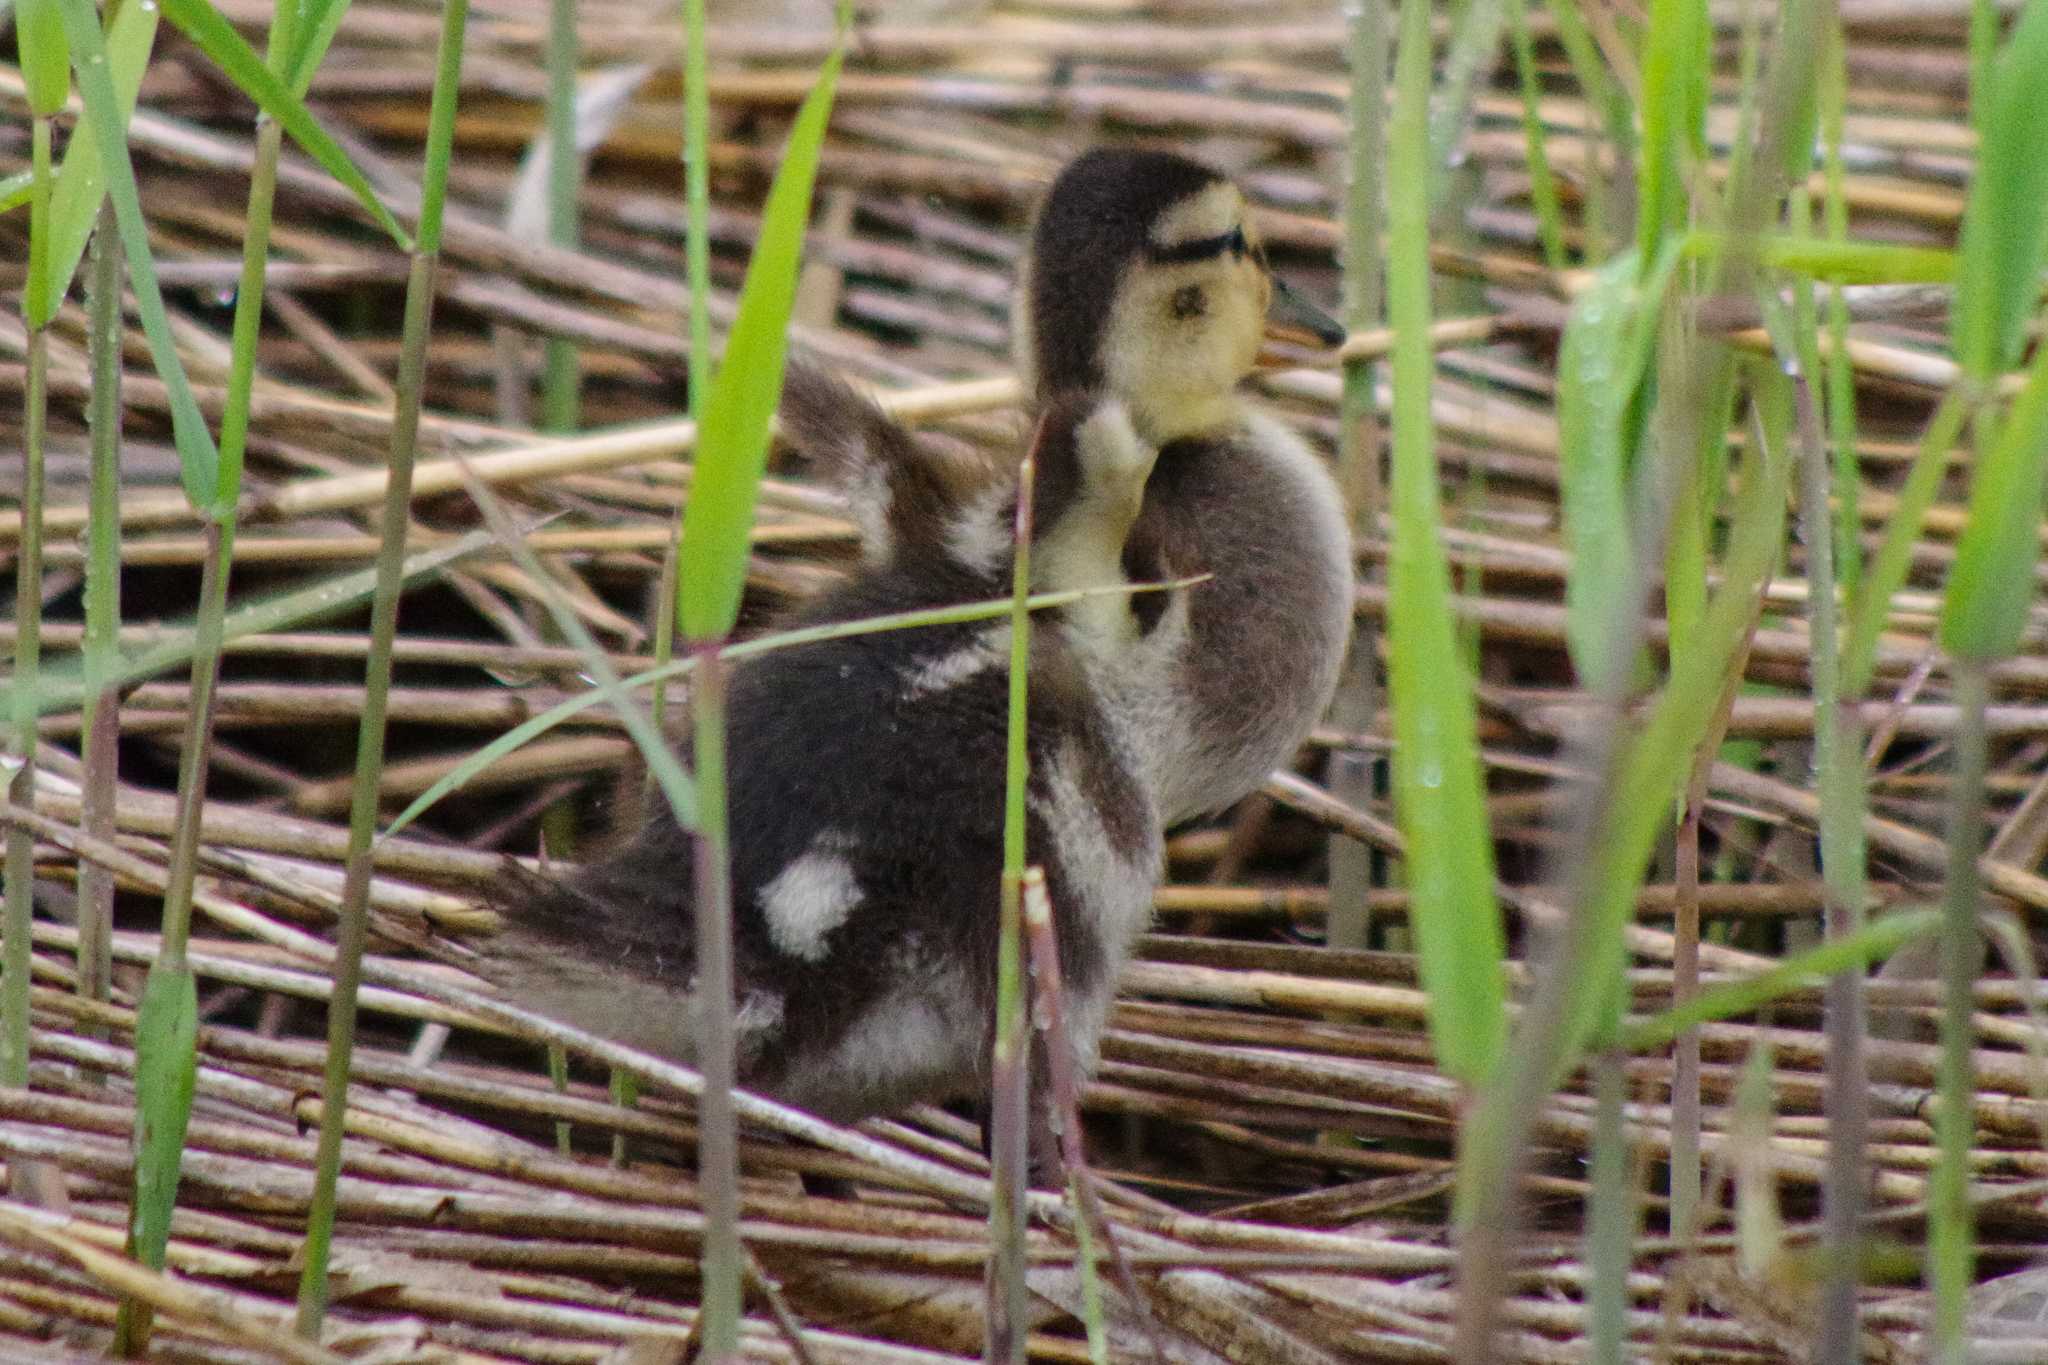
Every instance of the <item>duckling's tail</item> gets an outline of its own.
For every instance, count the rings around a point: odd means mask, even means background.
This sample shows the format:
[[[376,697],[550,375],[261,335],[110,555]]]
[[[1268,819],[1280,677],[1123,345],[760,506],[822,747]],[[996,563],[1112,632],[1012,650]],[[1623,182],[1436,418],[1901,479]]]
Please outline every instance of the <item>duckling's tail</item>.
[[[865,557],[872,563],[888,561],[905,547],[934,548],[943,546],[951,529],[988,489],[1002,482],[1003,472],[980,452],[953,449],[911,433],[847,383],[808,360],[793,359],[787,365],[779,416],[784,439],[811,459],[848,498],[849,510],[860,530]]]
[[[811,361],[792,357],[787,365],[778,416],[785,439],[817,465],[821,472],[852,495],[876,474],[915,464],[921,457],[911,433],[884,414],[874,402],[840,378]]]
[[[690,1000],[695,970],[688,860],[661,869],[618,859],[592,865],[564,879],[508,861],[484,896],[500,918],[500,931],[476,945],[478,956],[472,968],[501,988],[510,1002],[614,1041],[685,1062],[692,1058]]]

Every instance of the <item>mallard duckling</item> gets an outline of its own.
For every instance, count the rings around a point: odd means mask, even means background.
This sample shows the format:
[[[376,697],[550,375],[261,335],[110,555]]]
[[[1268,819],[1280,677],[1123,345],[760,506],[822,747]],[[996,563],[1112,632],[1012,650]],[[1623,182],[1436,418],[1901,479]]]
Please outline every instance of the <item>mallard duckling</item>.
[[[1033,634],[1029,847],[1048,874],[1077,1063],[1091,1070],[1118,973],[1149,913],[1163,823],[1234,801],[1294,750],[1329,694],[1350,622],[1350,545],[1335,486],[1299,441],[1277,424],[1243,410],[1234,393],[1270,336],[1329,344],[1335,326],[1275,286],[1236,187],[1206,167],[1160,154],[1108,152],[1081,157],[1055,184],[1034,232],[1018,351],[1044,417],[1033,558],[1040,590],[1207,572],[1215,581],[1178,594],[1090,600]],[[1008,642],[1004,625],[966,625],[830,642],[754,659],[736,669],[728,702],[740,1078],[746,1086],[843,1120],[984,1090],[992,1017]],[[664,814],[617,851],[563,880],[514,873],[494,894],[506,930],[485,948],[484,970],[530,1005],[664,1056],[690,1059],[692,841]],[[935,454],[838,383],[799,367],[785,392],[784,428],[842,484],[862,532],[862,570],[801,612],[798,623],[840,620],[999,595],[1007,588],[1016,487],[1007,469]]]
[[[853,637],[753,657],[730,677],[728,754],[739,1078],[748,1088],[848,1122],[924,1101],[985,1094],[993,1017],[1010,629],[1000,621]],[[1080,654],[1110,648],[1123,620],[1081,613],[1032,634],[1028,850],[1047,874],[1077,1062],[1090,1070],[1118,973],[1149,913],[1161,856],[1161,825],[1135,757],[1089,687]],[[493,892],[504,930],[482,945],[481,970],[528,1006],[662,1056],[691,1059],[693,840],[663,811],[618,850],[561,880],[514,869]],[[1007,591],[1015,479],[935,456],[837,381],[800,367],[785,392],[784,429],[835,475],[863,528],[864,568],[805,608],[793,624],[840,621],[1001,596]],[[1054,403],[1043,420],[1035,538],[1041,589],[1114,582],[1153,456],[1114,399]]]
[[[1013,329],[1018,367],[1042,403],[1079,390],[1121,400],[1141,441],[1159,451],[1126,556],[1134,579],[1207,574],[1211,580],[1168,598],[1152,595],[1128,599],[1144,638],[1134,647],[1097,660],[1090,673],[1106,707],[1127,725],[1163,817],[1173,823],[1235,802],[1291,757],[1329,701],[1348,641],[1353,611],[1353,549],[1342,497],[1321,461],[1285,426],[1244,406],[1237,387],[1259,364],[1285,362],[1277,346],[1331,347],[1343,339],[1342,328],[1275,281],[1242,192],[1220,173],[1175,154],[1097,149],[1070,163],[1050,189],[1035,224]]]

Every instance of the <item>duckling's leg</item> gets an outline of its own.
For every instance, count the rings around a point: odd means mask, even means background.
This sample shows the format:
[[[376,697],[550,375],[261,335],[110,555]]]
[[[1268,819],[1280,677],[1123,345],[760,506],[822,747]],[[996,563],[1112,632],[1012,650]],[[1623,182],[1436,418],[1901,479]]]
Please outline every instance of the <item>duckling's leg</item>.
[[[1034,579],[1041,590],[1056,591],[1126,585],[1125,546],[1143,505],[1144,491],[1159,451],[1138,437],[1125,404],[1110,398],[1097,406],[1073,428],[1072,445],[1078,476],[1072,500],[1063,507],[1051,508],[1052,524],[1042,527],[1034,553]],[[1128,596],[1103,594],[1071,605],[1065,612],[1069,636],[1082,648],[1106,653],[1132,641],[1140,633]]]
[[[1058,1191],[1066,1185],[1066,1165],[1061,1147],[1059,1125],[1054,1108],[1056,1102],[1042,1065],[1040,1040],[1034,1039],[1030,1093],[1027,1103],[1026,1135],[1027,1155],[1027,1182],[1032,1188]],[[970,1110],[981,1134],[981,1149],[983,1157],[993,1162],[994,1150],[993,1113],[989,1099],[985,1094],[973,1101]]]

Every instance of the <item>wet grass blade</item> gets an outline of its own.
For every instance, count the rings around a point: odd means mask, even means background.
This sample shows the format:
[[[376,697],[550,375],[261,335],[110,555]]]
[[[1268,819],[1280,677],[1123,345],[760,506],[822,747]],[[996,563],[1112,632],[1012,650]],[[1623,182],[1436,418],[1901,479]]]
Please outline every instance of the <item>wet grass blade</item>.
[[[1471,1085],[1490,1075],[1505,1039],[1504,936],[1494,890],[1492,847],[1476,740],[1476,714],[1470,672],[1456,645],[1447,560],[1443,549],[1430,399],[1435,364],[1429,343],[1429,228],[1425,194],[1391,196],[1387,293],[1394,345],[1390,508],[1395,525],[1389,562],[1388,659],[1395,745],[1393,775],[1399,815],[1408,850],[1406,869],[1434,1048],[1441,1070]],[[1389,132],[1388,169],[1392,183],[1419,187],[1428,180],[1429,12],[1426,0],[1404,0],[1396,62],[1396,101]]]
[[[49,117],[61,110],[69,95],[69,56],[62,18],[54,0],[15,0],[16,59],[22,74],[32,116]]]
[[[350,7],[350,0],[304,0],[292,47],[284,66],[288,74],[287,86],[295,97],[303,99],[322,60]]]
[[[1762,266],[1840,285],[1895,284],[1946,284],[1958,279],[1959,261],[1957,253],[1947,249],[1858,240],[1840,240],[1791,234],[1769,234],[1744,245],[1753,245]],[[1714,258],[1727,252],[1729,235],[1713,230],[1695,230],[1684,238],[1687,257]]]
[[[88,112],[108,190],[112,198],[137,305],[156,369],[166,388],[185,492],[196,508],[206,509],[216,504],[221,461],[177,352],[155,271],[135,178],[125,139],[125,119],[108,69],[107,46],[92,0],[59,0],[82,98]]]
[[[107,189],[93,105],[88,101],[67,144],[52,199],[52,288],[47,297],[50,310],[62,298],[77,271]],[[153,45],[159,17],[158,8],[137,3],[120,5],[105,33],[106,60],[123,128],[132,112]]]
[[[1582,981],[1593,983],[1620,980],[1626,955],[1623,934],[1654,845],[1691,767],[1694,752],[1716,714],[1754,612],[1756,594],[1779,555],[1785,527],[1785,494],[1791,461],[1783,450],[1771,449],[1754,461],[1733,519],[1734,531],[1722,564],[1721,585],[1706,609],[1695,647],[1686,651],[1620,761],[1579,913],[1591,916],[1592,941]],[[1558,1076],[1574,1063],[1595,1031],[1604,990],[1584,990],[1572,999],[1559,1039]]]
[[[1542,90],[1526,14],[1526,0],[1511,0],[1510,24],[1517,80],[1521,97],[1525,152],[1530,178],[1530,199],[1536,214],[1545,263],[1554,271],[1562,271],[1571,263],[1566,246],[1559,187],[1546,150],[1546,133],[1539,106]]]
[[[1605,265],[1578,298],[1564,332],[1558,368],[1557,413],[1559,427],[1560,499],[1571,568],[1566,583],[1567,643],[1580,678],[1592,684],[1600,675],[1609,623],[1615,619],[1613,596],[1631,580],[1634,557],[1629,488],[1639,432],[1631,417],[1647,368],[1649,345],[1662,299],[1662,286],[1639,290],[1635,254],[1628,252]],[[1669,264],[1659,274],[1668,281]]]
[[[347,154],[312,116],[303,103],[207,0],[159,0],[164,14],[246,95],[289,134],[294,142],[355,196],[376,223],[388,233],[401,250],[411,250],[412,238],[397,222]]]

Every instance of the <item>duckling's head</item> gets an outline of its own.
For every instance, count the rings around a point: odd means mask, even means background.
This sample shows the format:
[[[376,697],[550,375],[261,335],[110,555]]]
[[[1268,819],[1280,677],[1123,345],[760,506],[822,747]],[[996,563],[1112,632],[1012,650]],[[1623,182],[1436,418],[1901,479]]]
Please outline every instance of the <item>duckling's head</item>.
[[[1056,179],[1039,212],[1013,324],[1018,369],[1042,399],[1070,391],[1107,391],[1125,402],[1141,434],[1156,444],[1223,425],[1234,414],[1232,391],[1270,352],[1271,343],[1328,348],[1343,340],[1342,328],[1275,280],[1241,190],[1219,172],[1178,155],[1146,150],[1098,149],[1076,158]]]

